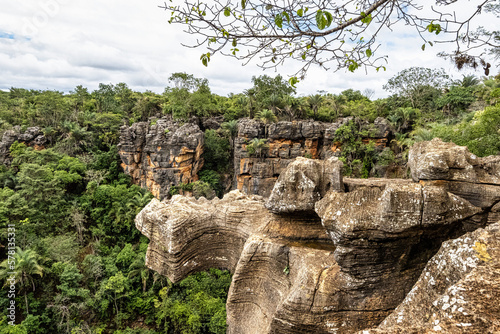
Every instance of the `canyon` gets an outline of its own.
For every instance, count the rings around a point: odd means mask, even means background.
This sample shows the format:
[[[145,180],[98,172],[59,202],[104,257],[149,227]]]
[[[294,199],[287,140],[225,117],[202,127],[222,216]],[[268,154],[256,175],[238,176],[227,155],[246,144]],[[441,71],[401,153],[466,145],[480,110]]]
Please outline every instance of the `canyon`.
[[[234,142],[234,189],[223,197],[210,200],[179,195],[165,196],[173,182],[194,180],[202,162],[202,133],[199,127],[185,128],[158,122],[154,131],[146,124],[122,129],[122,137],[136,140],[120,147],[125,167],[141,185],[154,188],[156,197],[136,216],[136,226],[150,241],[146,258],[146,266],[176,282],[195,272],[215,267],[230,270],[233,276],[227,303],[228,333],[381,333],[476,332],[493,333],[500,330],[500,310],[496,302],[500,296],[500,223],[500,156],[476,157],[465,148],[436,139],[414,144],[407,159],[412,179],[369,178],[355,179],[342,177],[342,162],[335,156],[338,146],[329,134],[343,123],[327,124],[312,122],[282,122],[266,126],[250,119],[239,122],[238,134]],[[249,138],[268,138],[269,148],[265,156],[251,157],[245,149]],[[372,124],[372,136],[381,150],[390,140],[390,129],[380,122]],[[183,137],[171,147],[165,144],[169,134]]]

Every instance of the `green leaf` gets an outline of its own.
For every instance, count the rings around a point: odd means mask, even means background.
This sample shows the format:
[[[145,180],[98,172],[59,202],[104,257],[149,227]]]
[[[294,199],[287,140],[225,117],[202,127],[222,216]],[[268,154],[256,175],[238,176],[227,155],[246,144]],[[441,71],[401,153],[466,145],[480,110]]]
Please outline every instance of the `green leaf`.
[[[367,25],[372,21],[372,17],[371,14],[367,15],[366,16],[365,12],[361,12],[361,16],[363,17],[361,20],[361,22],[367,24]]]
[[[208,65],[209,60],[210,62],[210,58],[211,54],[209,53],[205,53],[207,54],[202,54],[201,58],[200,56],[200,60],[201,60],[203,65],[207,67]]]
[[[316,23],[319,29],[322,30],[330,26],[333,21],[333,17],[332,14],[326,11],[318,10],[316,16]]]
[[[284,11],[282,14],[282,16],[284,16],[289,24],[290,20],[290,17],[288,13]]]
[[[306,53],[304,52],[301,57],[302,57],[303,60],[307,59],[306,58]]]
[[[225,7],[224,11],[224,15],[227,17],[229,17],[231,13],[230,10],[230,8],[229,7]]]
[[[246,0],[241,0],[241,5],[242,9],[245,9],[246,7]]]
[[[304,11],[301,7],[301,9],[297,10],[297,15],[300,17],[302,17],[304,13]]]
[[[282,28],[283,20],[283,16],[282,18],[281,14],[277,14],[275,17],[275,24],[280,28]]]
[[[372,53],[371,49],[367,49],[365,52],[367,56],[367,57],[371,57]]]
[[[237,40],[235,39],[233,39],[232,46],[235,47],[237,46]]]
[[[324,18],[323,13],[321,10],[318,10],[316,16],[316,24],[319,29],[322,30],[325,28],[326,23]]]
[[[292,77],[288,80],[289,82],[289,83],[292,87],[296,88],[296,84],[300,81],[296,78],[298,77]]]
[[[348,62],[352,63],[348,66],[348,70],[351,72],[354,72],[359,66],[359,64],[355,61],[351,59],[349,59],[345,62]]]
[[[333,15],[329,12],[323,11],[325,12],[323,12],[326,18],[326,27],[329,27],[333,21]]]
[[[429,41],[428,43],[429,43],[432,48],[433,44],[433,43]]]
[[[426,28],[430,33],[434,32],[437,36],[441,31],[442,29],[440,24],[435,24],[431,22]]]
[[[421,47],[422,50],[425,51],[425,42]]]

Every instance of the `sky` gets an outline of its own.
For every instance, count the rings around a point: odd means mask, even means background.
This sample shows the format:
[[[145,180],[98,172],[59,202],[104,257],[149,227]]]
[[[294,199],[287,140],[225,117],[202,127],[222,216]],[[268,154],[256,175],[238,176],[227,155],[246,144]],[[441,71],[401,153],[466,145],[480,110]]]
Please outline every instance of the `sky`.
[[[100,83],[113,84],[124,82],[131,88],[138,91],[149,90],[160,93],[169,85],[168,78],[174,72],[186,72],[200,78],[207,78],[213,93],[224,95],[240,93],[252,86],[251,80],[252,76],[281,74],[285,77],[293,73],[294,62],[289,62],[277,72],[270,70],[263,71],[253,62],[245,66],[233,58],[218,56],[213,57],[207,68],[201,64],[200,55],[206,50],[185,48],[180,44],[193,38],[182,31],[182,26],[168,24],[169,14],[158,7],[165,2],[153,0],[34,0],[4,1],[0,15],[0,89],[7,90],[12,87],[69,92],[79,85],[86,87],[91,91],[97,88]],[[443,68],[457,80],[469,72],[457,72],[451,63],[435,56],[441,49],[435,47],[421,51],[422,42],[411,29],[400,25],[395,31],[382,33],[380,53],[390,55],[386,71],[359,70],[354,73],[343,70],[332,72],[311,66],[306,78],[297,85],[298,96],[313,94],[322,91],[337,94],[350,88],[364,92],[367,88],[374,91],[373,98],[383,98],[390,94],[381,88],[392,77],[402,70],[413,66],[433,68]]]

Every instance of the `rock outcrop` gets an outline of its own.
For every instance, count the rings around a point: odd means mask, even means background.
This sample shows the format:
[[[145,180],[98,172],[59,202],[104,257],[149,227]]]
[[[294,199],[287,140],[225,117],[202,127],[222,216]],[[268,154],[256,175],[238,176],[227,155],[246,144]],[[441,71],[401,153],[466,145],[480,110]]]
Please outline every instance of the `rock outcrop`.
[[[334,157],[324,160],[316,160],[299,157],[296,160],[289,164],[287,168],[280,176],[275,184],[270,197],[266,203],[266,208],[275,213],[289,213],[307,211],[314,211],[314,205],[318,201],[330,190],[343,192],[344,188],[342,176],[342,171],[343,163]]]
[[[234,152],[235,187],[245,193],[269,197],[278,177],[292,161],[299,157],[325,160],[331,157],[339,156],[341,144],[337,140],[335,134],[338,129],[349,122],[354,121],[353,117],[339,118],[335,123],[326,123],[310,121],[280,122],[266,125],[256,120],[243,119],[238,122],[238,135],[235,139]],[[362,140],[365,142],[374,141],[379,152],[389,144],[392,131],[389,123],[384,118],[377,118],[372,124],[364,123],[359,126],[370,135]],[[253,156],[248,153],[247,148],[249,141],[254,138],[266,139],[268,147],[258,156]]]
[[[299,157],[323,160],[340,156],[341,144],[336,138],[335,133],[342,126],[355,121],[353,117],[339,118],[335,123],[325,123],[312,121],[280,122],[266,125],[262,122],[254,119],[240,119],[238,125],[238,133],[234,141],[233,150],[234,176],[232,182],[229,178],[225,185],[233,184],[233,188],[247,194],[269,197],[278,177],[292,161]],[[196,181],[203,162],[203,135],[200,126],[204,129],[218,129],[223,120],[219,118],[211,118],[200,120],[191,120],[184,125],[163,118],[121,127],[119,150],[124,171],[131,176],[134,183],[148,189],[159,199],[169,197],[168,192],[171,186]],[[362,142],[374,141],[378,151],[382,151],[388,144],[392,135],[392,130],[388,121],[383,118],[378,118],[372,123],[365,122],[357,125],[368,135]],[[246,149],[253,138],[266,140],[266,148],[253,155]]]
[[[228,194],[221,201],[178,197],[161,202],[154,200],[136,217],[136,226],[151,240],[147,256],[147,265],[176,281],[195,271],[216,267],[229,269],[234,274],[227,302],[228,333],[350,333],[375,327],[386,320],[376,331],[395,330],[400,312],[405,320],[421,316],[429,301],[436,301],[435,312],[422,318],[422,326],[437,325],[446,320],[446,328],[468,327],[474,321],[481,328],[496,328],[500,313],[497,306],[481,292],[483,288],[498,289],[498,232],[492,227],[480,230],[499,216],[500,185],[487,181],[490,174],[493,180],[499,176],[500,161],[495,157],[476,159],[479,163],[457,164],[472,157],[466,149],[436,140],[416,145],[410,152],[413,180],[365,179],[341,179],[341,164],[334,158],[322,161],[298,158],[281,173],[267,202],[262,197],[245,195],[237,190]],[[433,266],[431,259],[445,241],[463,236],[488,267],[481,267],[476,260],[465,260],[462,278],[452,280],[441,266],[452,259],[445,259]],[[457,317],[445,319],[445,313],[439,313],[436,308],[447,309],[443,289],[458,287],[459,282],[463,300],[471,300],[470,310],[482,315],[476,319]],[[479,198],[470,199],[465,191],[454,191],[456,182],[467,183]],[[430,280],[419,283],[425,275],[441,281],[435,293],[431,291]],[[477,178],[467,181],[459,178],[461,165],[471,175],[473,170]],[[434,161],[444,161],[449,171],[442,165],[436,170]],[[455,152],[446,159],[449,150]],[[472,238],[465,233],[476,233]]]
[[[157,119],[154,124],[147,122],[134,123],[131,127],[123,126],[121,130],[119,153],[122,161],[121,165],[124,171],[132,177],[132,182],[150,191],[156,197],[161,199],[167,196],[171,186],[192,182],[198,180],[198,173],[203,165],[202,153],[203,153],[204,134],[196,124],[192,123],[181,124],[165,119]]]
[[[417,282],[401,304],[377,328],[363,333],[483,333],[496,333],[500,332],[500,272],[500,223],[495,223],[484,229],[480,229],[466,234],[462,237],[444,242],[439,251],[428,263]]]
[[[36,150],[44,149],[47,141],[43,133],[39,127],[28,127],[24,133],[20,133],[21,128],[17,126],[12,130],[8,130],[3,133],[2,139],[0,142],[0,164],[10,165],[12,159],[10,155],[10,147],[13,143],[17,141],[26,145],[32,147]]]

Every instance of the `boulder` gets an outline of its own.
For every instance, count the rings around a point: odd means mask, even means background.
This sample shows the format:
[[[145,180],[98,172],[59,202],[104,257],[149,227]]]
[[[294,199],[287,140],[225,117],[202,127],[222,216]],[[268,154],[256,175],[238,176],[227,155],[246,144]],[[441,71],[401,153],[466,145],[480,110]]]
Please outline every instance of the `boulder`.
[[[39,127],[31,127],[27,128],[25,132],[21,133],[20,131],[20,127],[14,127],[14,130],[6,130],[3,134],[2,139],[0,142],[0,164],[10,165],[12,161],[12,157],[10,155],[10,148],[12,144],[16,141],[23,143],[27,146],[32,147],[36,150],[44,149],[46,144],[47,140],[42,131]]]
[[[331,189],[338,192],[343,192],[342,169],[344,163],[333,157],[326,160],[316,160],[299,157],[296,160],[289,164],[285,171],[281,173],[266,204],[266,208],[275,213],[289,213],[299,211],[314,211],[314,205],[319,200]]]

